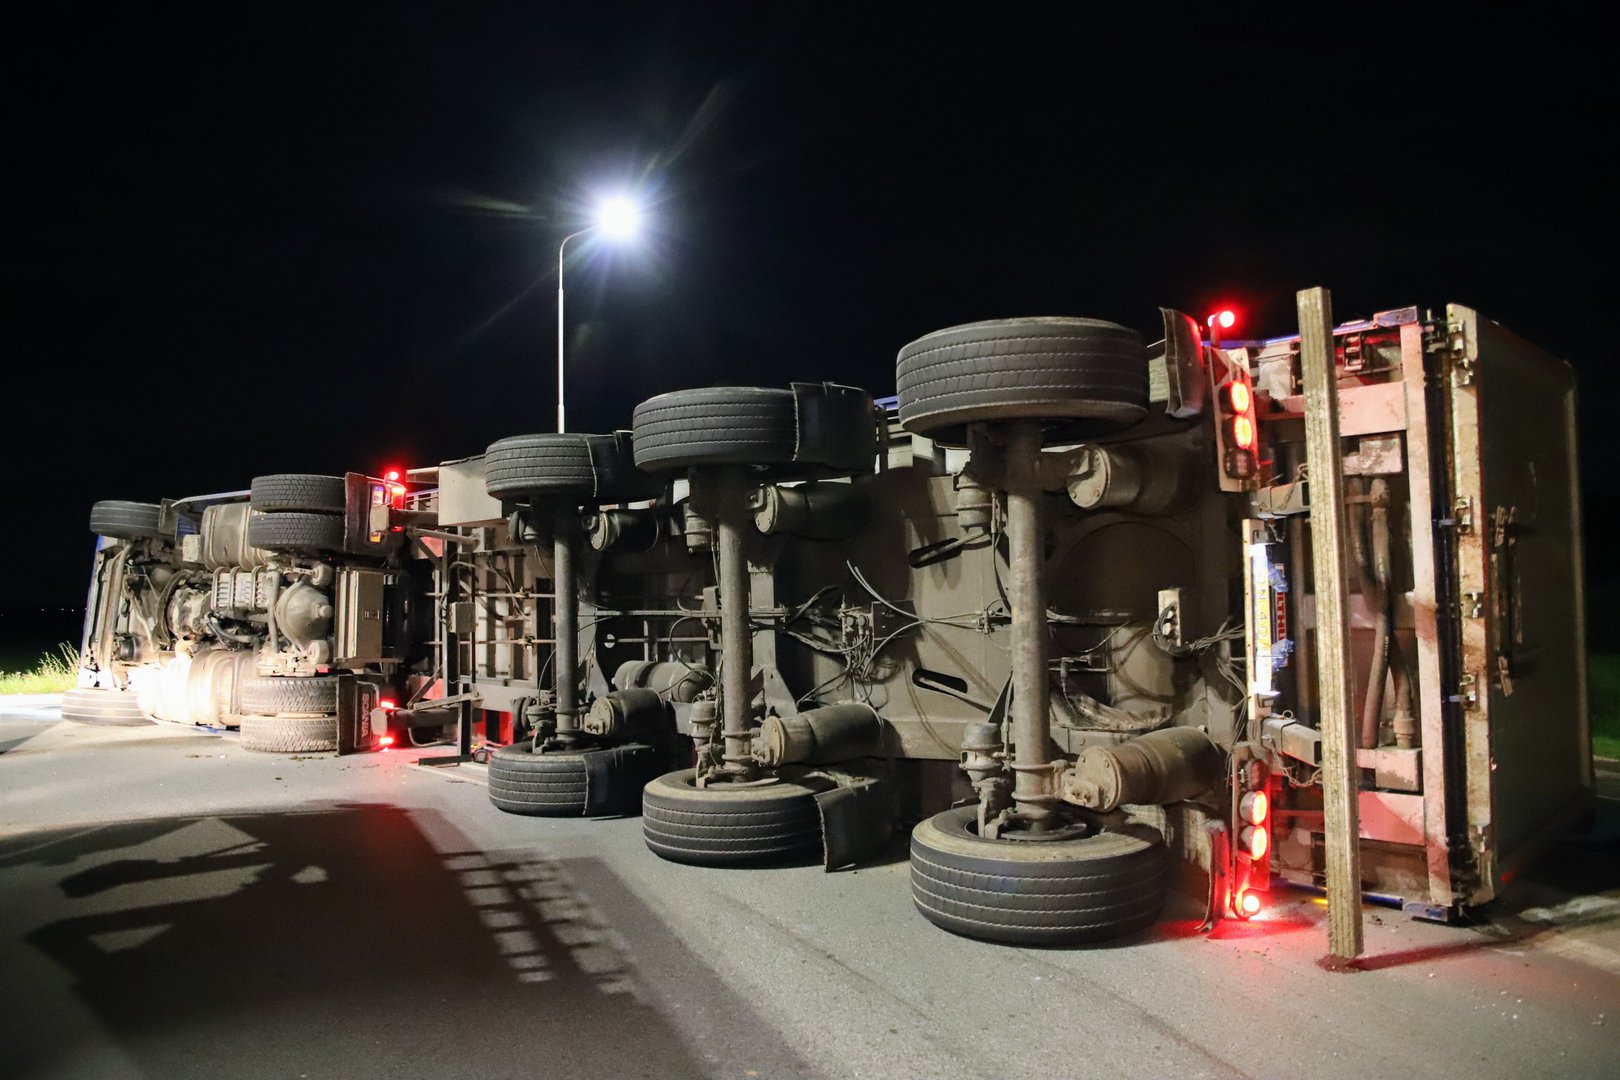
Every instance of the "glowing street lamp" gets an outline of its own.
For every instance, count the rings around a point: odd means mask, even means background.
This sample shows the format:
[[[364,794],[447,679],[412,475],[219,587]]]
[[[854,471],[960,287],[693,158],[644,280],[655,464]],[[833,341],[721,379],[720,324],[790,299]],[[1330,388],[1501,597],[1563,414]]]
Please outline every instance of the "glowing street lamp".
[[[565,432],[565,407],[564,403],[565,381],[564,347],[565,337],[564,310],[564,254],[569,241],[594,232],[599,232],[608,239],[618,242],[632,241],[640,230],[642,218],[641,208],[629,195],[617,194],[604,199],[598,204],[593,224],[566,236],[559,245],[558,258],[557,331],[557,432]]]

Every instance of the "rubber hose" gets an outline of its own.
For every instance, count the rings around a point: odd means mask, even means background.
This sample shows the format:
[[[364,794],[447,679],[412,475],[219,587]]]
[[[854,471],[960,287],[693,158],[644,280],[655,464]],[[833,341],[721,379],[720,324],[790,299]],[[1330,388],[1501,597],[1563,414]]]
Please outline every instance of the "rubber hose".
[[[1388,512],[1388,484],[1381,478],[1376,478],[1368,486],[1371,575],[1363,579],[1363,593],[1375,612],[1374,645],[1362,715],[1359,741],[1362,748],[1377,748],[1382,717],[1385,683],[1390,667],[1391,638],[1390,539]]]

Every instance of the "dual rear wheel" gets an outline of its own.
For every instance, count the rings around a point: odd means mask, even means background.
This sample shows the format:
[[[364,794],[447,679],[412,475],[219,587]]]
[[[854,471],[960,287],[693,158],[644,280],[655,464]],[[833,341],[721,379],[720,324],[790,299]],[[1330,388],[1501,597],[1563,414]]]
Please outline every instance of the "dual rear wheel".
[[[242,748],[252,751],[286,753],[314,753],[335,751],[337,746],[337,689],[339,680],[334,677],[271,676],[245,679],[240,689],[241,717],[240,737]]]
[[[251,483],[248,540],[250,546],[264,550],[303,553],[342,550],[345,538],[346,484],[344,477],[313,474],[271,474],[254,478]]]

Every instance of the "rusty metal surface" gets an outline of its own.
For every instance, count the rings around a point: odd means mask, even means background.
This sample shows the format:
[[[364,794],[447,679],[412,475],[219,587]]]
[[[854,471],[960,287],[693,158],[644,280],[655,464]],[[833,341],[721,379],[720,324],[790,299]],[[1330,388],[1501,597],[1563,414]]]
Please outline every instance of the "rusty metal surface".
[[[1363,839],[1383,841],[1418,847],[1424,844],[1424,803],[1423,796],[1384,791],[1363,791],[1358,793],[1358,820],[1359,834]],[[1416,895],[1410,891],[1403,895]]]
[[[1566,365],[1467,308],[1451,305],[1447,323],[1462,328],[1464,344],[1451,379],[1458,494],[1471,499],[1473,526],[1458,542],[1463,591],[1480,591],[1484,605],[1464,615],[1464,670],[1473,677],[1478,706],[1469,712],[1469,783],[1471,835],[1482,858],[1475,898],[1486,899],[1545,842],[1545,837],[1588,811],[1592,800],[1590,741],[1584,694],[1584,629],[1579,612],[1579,511],[1574,468],[1573,371]]]
[[[580,705],[578,689],[579,579],[574,566],[579,542],[579,514],[576,507],[560,500],[552,509],[554,618],[554,639],[553,672],[558,736],[572,735],[580,730]]]
[[[1043,494],[1033,481],[1041,444],[1040,428],[1030,421],[1007,426],[1007,522],[1009,577],[1007,588],[1012,620],[1012,697],[1010,709],[1015,784],[1013,797],[1018,813],[1037,826],[1050,817],[1055,800],[1050,762],[1050,687],[1048,667],[1049,643],[1045,582],[1045,530],[1043,516]]]
[[[1408,402],[1404,387],[1398,382],[1379,382],[1362,385],[1342,386],[1339,391],[1341,414],[1340,436],[1347,437],[1405,431],[1409,422]],[[1305,396],[1291,396],[1278,402],[1290,413],[1309,413]]]
[[[740,468],[728,467],[719,470],[714,478],[717,511],[714,522],[717,545],[721,638],[721,697],[725,763],[742,776],[752,771],[749,723],[752,718],[753,635],[749,614],[750,595],[748,562],[745,555],[743,529],[753,527],[747,501],[746,478]]]
[[[1413,422],[1406,433],[1406,479],[1412,575],[1410,602],[1416,659],[1413,691],[1418,713],[1420,745],[1427,747],[1421,778],[1425,797],[1424,830],[1429,902],[1448,907],[1454,900],[1446,804],[1452,790],[1444,753],[1446,712],[1444,698],[1453,690],[1443,685],[1438,604],[1437,561],[1441,553],[1435,537],[1435,521],[1446,507],[1435,505],[1434,491],[1447,489],[1446,477],[1435,475],[1433,465],[1436,440],[1444,441],[1445,431],[1431,432],[1422,326],[1410,324],[1401,327],[1401,378]]]
[[[1099,811],[1113,810],[1123,804],[1160,805],[1181,802],[1204,794],[1221,781],[1224,764],[1223,752],[1204,733],[1193,727],[1174,727],[1136,737],[1113,748],[1089,747],[1081,753],[1076,764],[1062,775],[1060,792],[1065,801]]]

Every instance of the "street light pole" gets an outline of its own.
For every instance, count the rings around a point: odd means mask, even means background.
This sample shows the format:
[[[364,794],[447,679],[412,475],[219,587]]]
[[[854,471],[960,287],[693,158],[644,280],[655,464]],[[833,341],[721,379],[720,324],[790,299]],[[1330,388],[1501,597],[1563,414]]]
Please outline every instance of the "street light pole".
[[[566,432],[565,415],[565,299],[564,284],[566,247],[571,240],[599,231],[612,240],[627,240],[632,238],[640,227],[641,211],[633,199],[624,193],[604,199],[597,208],[596,219],[592,224],[565,236],[559,245],[558,252],[557,331],[557,432]]]
[[[557,331],[557,432],[566,432],[565,419],[565,358],[564,287],[564,259],[566,247],[569,241],[593,231],[600,226],[593,225],[568,235],[560,243],[558,253]]]

